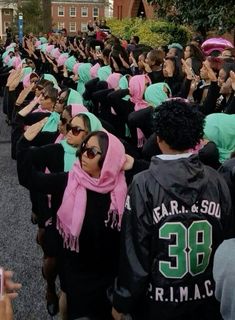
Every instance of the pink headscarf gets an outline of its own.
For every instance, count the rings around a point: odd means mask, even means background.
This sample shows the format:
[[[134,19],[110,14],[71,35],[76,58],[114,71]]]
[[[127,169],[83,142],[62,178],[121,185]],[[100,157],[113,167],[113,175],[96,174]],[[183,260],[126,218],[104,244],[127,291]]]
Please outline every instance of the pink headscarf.
[[[50,53],[54,48],[54,45],[48,45],[46,48],[46,53]]]
[[[93,79],[97,77],[97,73],[100,67],[100,65],[101,64],[97,63],[92,67],[91,66],[90,73],[92,79]]]
[[[145,108],[148,107],[148,103],[144,100],[144,96],[146,81],[150,84],[151,84],[151,82],[150,78],[146,75],[136,75],[131,78],[129,82],[129,91],[131,96],[130,100],[135,104],[134,110],[137,111]],[[138,127],[137,129],[138,143],[138,147],[142,147],[144,143],[145,138],[143,133]]]
[[[21,65],[21,58],[19,56],[15,56],[14,59],[12,66],[16,69]]]
[[[86,189],[104,194],[110,192],[111,194],[111,205],[109,211],[109,219],[103,222],[107,225],[111,217],[111,213],[115,213],[115,218],[119,218],[116,224],[120,228],[122,215],[124,210],[124,205],[127,191],[127,187],[124,174],[122,170],[123,165],[125,162],[125,150],[123,145],[116,137],[109,133],[107,133],[109,142],[107,153],[103,165],[99,179],[90,176],[81,168],[80,161],[76,161],[72,169],[69,173],[68,183],[64,193],[62,204],[57,213],[57,227],[64,240],[65,247],[73,251],[79,252],[79,237],[81,232],[86,211],[87,204]],[[113,220],[112,227],[115,227]]]
[[[78,75],[78,69],[80,65],[80,63],[76,63],[73,67],[73,71],[74,75]]]
[[[55,48],[50,52],[52,53],[50,53],[53,58],[58,59],[60,57],[61,53],[59,49],[60,48]]]
[[[37,40],[35,43],[35,47],[37,48],[41,45],[41,41]]]
[[[57,66],[59,67],[64,65],[66,60],[68,59],[68,57],[62,54],[61,54],[58,59],[57,62]]]
[[[115,89],[119,86],[119,82],[122,75],[119,73],[113,73],[109,75],[106,81],[108,84],[108,88],[111,89]]]
[[[38,76],[35,72],[31,72],[31,73],[25,76],[23,80],[23,84],[24,88],[25,88],[29,87],[31,78],[35,77],[33,76],[38,77]]]

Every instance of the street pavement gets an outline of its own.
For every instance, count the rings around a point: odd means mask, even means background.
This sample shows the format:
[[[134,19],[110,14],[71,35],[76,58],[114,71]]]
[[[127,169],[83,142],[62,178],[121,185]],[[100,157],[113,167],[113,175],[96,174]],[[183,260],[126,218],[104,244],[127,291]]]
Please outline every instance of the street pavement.
[[[42,252],[35,240],[36,236],[37,226],[33,225],[30,220],[31,212],[31,207],[27,190],[19,185],[16,170],[16,162],[10,158],[10,134],[11,128],[5,122],[5,116],[2,112],[2,98],[0,101],[0,265],[6,269],[14,271],[14,280],[22,283],[22,288],[19,293],[19,295],[13,303],[15,320],[47,320],[52,319],[47,313],[45,298],[45,284],[41,274],[41,268]],[[53,319],[58,319],[58,317],[54,317]]]

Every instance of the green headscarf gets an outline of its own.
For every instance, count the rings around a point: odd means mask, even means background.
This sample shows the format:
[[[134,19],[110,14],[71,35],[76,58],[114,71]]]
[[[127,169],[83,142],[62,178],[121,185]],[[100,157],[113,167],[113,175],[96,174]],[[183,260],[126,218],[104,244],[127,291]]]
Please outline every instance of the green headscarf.
[[[80,112],[79,115],[82,114],[88,117],[89,119],[91,132],[94,131],[98,131],[103,129],[102,124],[98,118],[92,113],[88,112]]]
[[[45,43],[41,45],[37,48],[41,50],[39,51],[41,51],[45,54],[46,53],[47,43]]]
[[[119,88],[122,89],[128,89],[129,86],[127,78],[127,75],[123,76],[122,76],[119,81]],[[126,95],[126,96],[121,99],[128,101],[127,100],[131,99],[130,98],[130,95]]]
[[[33,69],[30,67],[24,67],[23,69],[23,73],[21,77],[21,78],[20,82],[21,80],[22,82],[25,77],[27,75],[33,72]]]
[[[69,96],[67,101],[67,105],[74,104],[83,104],[83,101],[82,97],[79,92],[76,91],[70,88],[70,91]]]
[[[53,83],[54,88],[58,90],[60,90],[59,85],[58,87],[58,83],[56,79],[53,75],[49,74],[44,74],[43,77],[43,79],[47,80]]]
[[[152,106],[155,108],[162,104],[162,103],[168,99],[166,92],[164,92],[164,87],[168,87],[167,88],[171,94],[171,90],[167,83],[162,82],[160,83],[156,83],[149,86],[147,88],[145,92],[145,101],[146,101]]]
[[[64,172],[69,172],[72,168],[72,167],[76,160],[76,154],[77,148],[72,146],[68,144],[66,140],[61,140],[60,143],[63,147],[64,151]]]
[[[79,79],[77,85],[77,91],[82,95],[84,93],[85,89],[85,83],[91,80],[90,70],[92,66],[90,63],[83,63],[79,65],[78,71]]]
[[[39,40],[41,43],[41,44],[45,44],[49,42],[48,41],[45,37],[40,37]]]
[[[230,158],[231,153],[235,150],[235,115],[231,115],[223,113],[215,113],[207,116],[205,121],[204,134],[205,138],[215,143],[218,149],[221,163]]]
[[[2,59],[3,61],[10,52],[14,52],[15,51],[14,48],[9,48],[8,50],[3,53],[1,57],[2,57]]]
[[[108,77],[112,72],[112,70],[110,66],[108,65],[106,66],[104,66],[100,68],[99,69],[97,73],[97,75],[101,82],[102,81],[106,81]]]
[[[68,71],[72,72],[73,70],[74,65],[77,63],[76,58],[73,56],[70,57],[66,60],[65,65]]]
[[[58,125],[60,121],[60,114],[57,112],[53,111],[49,117],[45,125],[43,126],[42,131],[43,132],[56,132],[58,128]]]

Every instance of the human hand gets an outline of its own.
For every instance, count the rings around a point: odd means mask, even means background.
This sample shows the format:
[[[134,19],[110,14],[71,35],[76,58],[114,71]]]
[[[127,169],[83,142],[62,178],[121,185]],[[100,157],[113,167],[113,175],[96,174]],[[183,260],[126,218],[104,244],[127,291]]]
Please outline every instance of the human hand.
[[[232,86],[233,91],[235,91],[235,72],[234,71],[230,71],[231,86]]]
[[[13,273],[12,271],[7,270],[5,271],[4,272],[4,290],[6,294],[9,298],[9,299],[13,299],[17,297],[18,295],[18,293],[14,291],[21,289],[20,288],[23,286],[19,283],[16,283],[12,281]],[[2,319],[1,316],[0,319]]]
[[[134,162],[135,159],[131,156],[127,154],[124,156],[126,156],[126,160],[122,168],[124,171],[131,170],[133,168]]]
[[[199,81],[200,81],[200,77],[199,76],[195,76],[192,81],[191,83],[190,90],[192,92],[193,92],[197,89]]]
[[[16,101],[16,105],[18,105],[18,106],[22,104],[35,85],[33,82],[32,84],[31,84],[27,87],[22,90],[19,95]]]
[[[119,69],[118,65],[113,57],[111,55],[112,64],[113,62],[113,67],[115,71],[119,71]]]
[[[8,295],[4,295],[2,300],[0,300],[0,319],[3,320],[13,320],[13,311],[11,303],[11,301]]]
[[[142,61],[142,65],[143,65],[146,72],[148,73],[152,72],[152,70],[150,66],[144,61]]]
[[[127,69],[130,67],[128,63],[124,60],[121,54],[119,54],[119,58],[122,63],[123,67]]]
[[[25,140],[32,141],[34,139],[41,130],[47,121],[48,119],[48,117],[45,118],[29,127],[27,129],[24,134],[24,137],[27,139]]]
[[[112,315],[114,319],[115,320],[122,320],[123,314],[117,312],[117,311],[113,306],[112,311]]]
[[[218,80],[216,75],[212,68],[211,68],[209,63],[208,61],[204,61],[203,64],[207,70],[209,79],[213,82],[217,81]]]
[[[181,62],[185,73],[188,80],[190,80],[194,79],[195,76],[193,71],[191,67],[189,65],[184,59],[181,59]]]

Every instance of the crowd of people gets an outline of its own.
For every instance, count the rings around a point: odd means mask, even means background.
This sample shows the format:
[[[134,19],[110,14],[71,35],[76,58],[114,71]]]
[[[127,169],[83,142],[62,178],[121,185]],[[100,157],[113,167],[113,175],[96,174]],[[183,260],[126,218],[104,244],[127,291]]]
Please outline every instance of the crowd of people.
[[[142,45],[138,36],[133,35],[129,42],[99,30],[90,25],[88,34],[71,38],[64,33],[35,36],[31,33],[25,36],[22,44],[9,38],[1,50],[0,84],[6,121],[11,131],[11,156],[17,163],[19,184],[28,189],[32,208],[29,218],[38,227],[36,240],[43,253],[41,272],[46,284],[46,308],[52,317],[59,312],[61,319],[76,320],[80,319],[101,320],[115,319],[152,320],[158,318],[162,320],[234,319],[233,270],[235,226],[235,184],[235,50],[230,43],[219,40],[210,47],[197,36],[184,47],[179,42],[156,48]],[[12,320],[12,312],[4,313],[11,308],[8,298],[11,291],[21,286],[5,281],[5,300],[0,302],[0,320]],[[60,284],[60,292],[56,287],[57,277]]]

